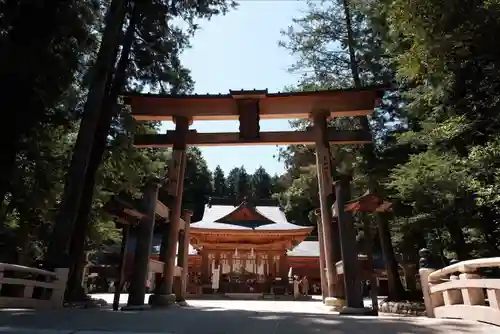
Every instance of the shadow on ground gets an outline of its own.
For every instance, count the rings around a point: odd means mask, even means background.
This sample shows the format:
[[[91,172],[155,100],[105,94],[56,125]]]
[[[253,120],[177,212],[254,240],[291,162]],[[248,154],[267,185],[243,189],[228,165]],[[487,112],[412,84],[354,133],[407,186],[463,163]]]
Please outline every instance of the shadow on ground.
[[[165,310],[155,310],[127,312],[115,312],[109,309],[91,309],[85,310],[67,309],[56,311],[30,311],[18,310],[0,311],[0,329],[13,331],[17,328],[30,329],[41,329],[72,330],[74,334],[79,330],[95,330],[115,332],[140,333],[161,333],[190,334],[197,333],[212,334],[230,334],[234,333],[243,334],[295,334],[330,333],[339,334],[348,333],[395,334],[412,333],[419,334],[442,333],[486,333],[491,334],[496,333],[497,327],[487,326],[479,331],[476,324],[460,321],[447,321],[423,318],[407,318],[385,317],[381,318],[367,317],[347,317],[331,314],[291,313],[262,312],[243,310],[231,310],[214,307],[189,307],[181,308],[176,306]]]

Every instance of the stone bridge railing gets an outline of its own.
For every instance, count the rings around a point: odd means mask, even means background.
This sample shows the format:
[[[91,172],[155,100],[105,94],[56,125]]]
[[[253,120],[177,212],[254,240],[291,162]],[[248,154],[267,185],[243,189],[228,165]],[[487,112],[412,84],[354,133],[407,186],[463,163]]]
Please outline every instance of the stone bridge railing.
[[[32,308],[36,309],[51,308],[62,308],[65,289],[69,270],[67,268],[57,269],[54,272],[40,269],[11,264],[0,263],[0,308]]]
[[[439,270],[424,268],[419,270],[427,317],[446,318],[455,318],[467,320],[480,321],[500,326],[500,279],[483,278],[478,272],[480,268],[493,268],[500,267],[500,257],[487,258],[464,261],[453,264]]]

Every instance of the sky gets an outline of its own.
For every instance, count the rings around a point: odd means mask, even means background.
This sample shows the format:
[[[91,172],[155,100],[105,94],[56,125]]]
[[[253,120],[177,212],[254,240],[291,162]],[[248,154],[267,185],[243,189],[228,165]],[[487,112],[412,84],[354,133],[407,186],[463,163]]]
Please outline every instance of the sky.
[[[200,21],[200,29],[192,39],[192,47],[184,52],[181,59],[185,67],[189,68],[195,83],[195,93],[201,94],[212,93],[228,93],[230,89],[266,89],[270,92],[282,91],[285,86],[296,84],[298,77],[287,72],[287,68],[294,62],[294,58],[288,54],[288,51],[278,46],[278,42],[281,38],[279,30],[286,29],[292,22],[292,18],[297,17],[305,7],[305,1],[281,0],[241,0],[238,9],[230,12],[224,16],[217,16],[208,21]],[[201,149],[211,171],[219,164],[226,174],[234,167],[244,166],[247,172],[252,173],[261,165],[272,175],[285,172],[283,164],[277,161],[278,148],[274,146],[236,146],[234,147],[206,147]],[[191,127],[199,132],[238,132],[238,121],[195,121]],[[287,120],[261,120],[260,125],[261,131],[270,131],[291,130]],[[162,130],[173,129],[173,122],[164,122]]]

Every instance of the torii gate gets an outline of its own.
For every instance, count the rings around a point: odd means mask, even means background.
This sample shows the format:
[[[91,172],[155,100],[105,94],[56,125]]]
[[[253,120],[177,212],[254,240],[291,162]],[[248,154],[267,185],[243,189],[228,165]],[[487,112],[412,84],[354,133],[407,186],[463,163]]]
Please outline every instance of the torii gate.
[[[316,144],[319,192],[321,205],[322,245],[324,252],[328,291],[328,297],[335,298],[335,286],[342,283],[337,280],[335,263],[332,251],[332,214],[331,210],[335,196],[331,170],[332,166],[329,144],[362,144],[371,142],[372,138],[369,132],[360,130],[354,131],[338,131],[327,127],[327,120],[331,117],[344,117],[365,116],[371,114],[377,103],[381,93],[380,89],[373,87],[360,89],[332,90],[285,93],[270,93],[266,90],[230,90],[229,94],[185,95],[131,94],[124,95],[124,102],[131,107],[132,116],[139,121],[173,121],[176,125],[175,130],[162,134],[152,134],[136,135],[133,145],[144,148],[162,148],[173,147],[172,165],[169,171],[169,194],[175,198],[171,215],[169,247],[165,255],[164,286],[151,301],[159,306],[171,303],[174,299],[172,295],[174,264],[176,248],[176,236],[180,219],[186,152],[186,146],[263,145],[305,144]],[[313,126],[304,131],[260,132],[260,119],[298,119],[311,119]],[[238,133],[199,133],[194,130],[189,130],[189,126],[196,120],[239,120],[240,125]],[[362,298],[358,280],[345,287],[351,296],[346,305],[352,308],[362,308]],[[357,276],[357,261],[346,269],[352,271],[350,277]],[[357,259],[357,254],[344,254],[344,260],[350,258]],[[355,240],[345,240],[344,236],[340,235],[341,242],[355,242]],[[343,231],[354,227],[346,225]]]

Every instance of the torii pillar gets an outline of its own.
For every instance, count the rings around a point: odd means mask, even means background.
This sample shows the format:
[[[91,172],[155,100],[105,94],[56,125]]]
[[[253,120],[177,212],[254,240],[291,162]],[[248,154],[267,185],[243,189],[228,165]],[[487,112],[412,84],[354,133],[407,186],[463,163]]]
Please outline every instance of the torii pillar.
[[[185,226],[184,230],[179,231],[179,249],[177,258],[178,262],[178,266],[182,268],[180,283],[180,288],[176,294],[176,299],[177,303],[181,305],[186,303],[185,301],[187,293],[188,278],[189,264],[189,238],[190,222],[193,212],[185,209],[184,213],[183,218],[185,222]]]
[[[143,309],[146,291],[146,283],[148,272],[148,268],[151,251],[151,247],[153,236],[153,232],[155,221],[158,192],[160,184],[157,180],[152,180],[147,183],[143,198],[144,204],[145,214],[137,229],[137,235],[136,246],[133,265],[134,269],[131,277],[127,305],[122,308],[124,310],[136,310]]]
[[[316,209],[314,212],[316,216],[317,228],[318,233],[319,251],[320,273],[321,285],[322,299],[324,303],[328,295],[328,289],[326,269],[325,256],[325,250],[323,236],[323,230],[321,217],[321,213],[320,209]]]
[[[342,264],[344,273],[343,277],[346,297],[346,306],[339,312],[343,314],[367,315],[371,314],[372,310],[364,307],[359,275],[360,273],[359,269],[358,254],[356,244],[356,233],[352,218],[352,213],[345,210],[345,206],[350,197],[350,185],[351,175],[339,174],[339,180],[335,182],[336,194],[336,202],[335,206],[341,243]]]
[[[164,259],[163,278],[162,283],[151,297],[150,302],[152,307],[163,307],[175,303],[176,297],[173,291],[173,287],[175,268],[175,259],[177,251],[178,235],[182,210],[182,204],[184,177],[186,162],[186,138],[191,122],[189,118],[181,116],[175,116],[173,119],[176,126],[175,131],[175,137],[173,145],[172,163],[169,169],[168,188],[168,193],[173,199],[173,205],[169,223],[167,227],[168,231],[168,241],[165,250]]]
[[[313,130],[315,133],[316,157],[319,192],[321,219],[321,224],[322,230],[317,232],[322,233],[322,238],[324,249],[324,255],[326,271],[327,291],[325,301],[325,305],[331,306],[337,309],[341,309],[344,305],[343,296],[338,296],[337,291],[337,287],[340,283],[336,272],[333,244],[332,206],[334,203],[335,194],[332,179],[332,163],[329,143],[327,139],[327,122],[328,112],[316,113],[312,114],[313,126]]]

